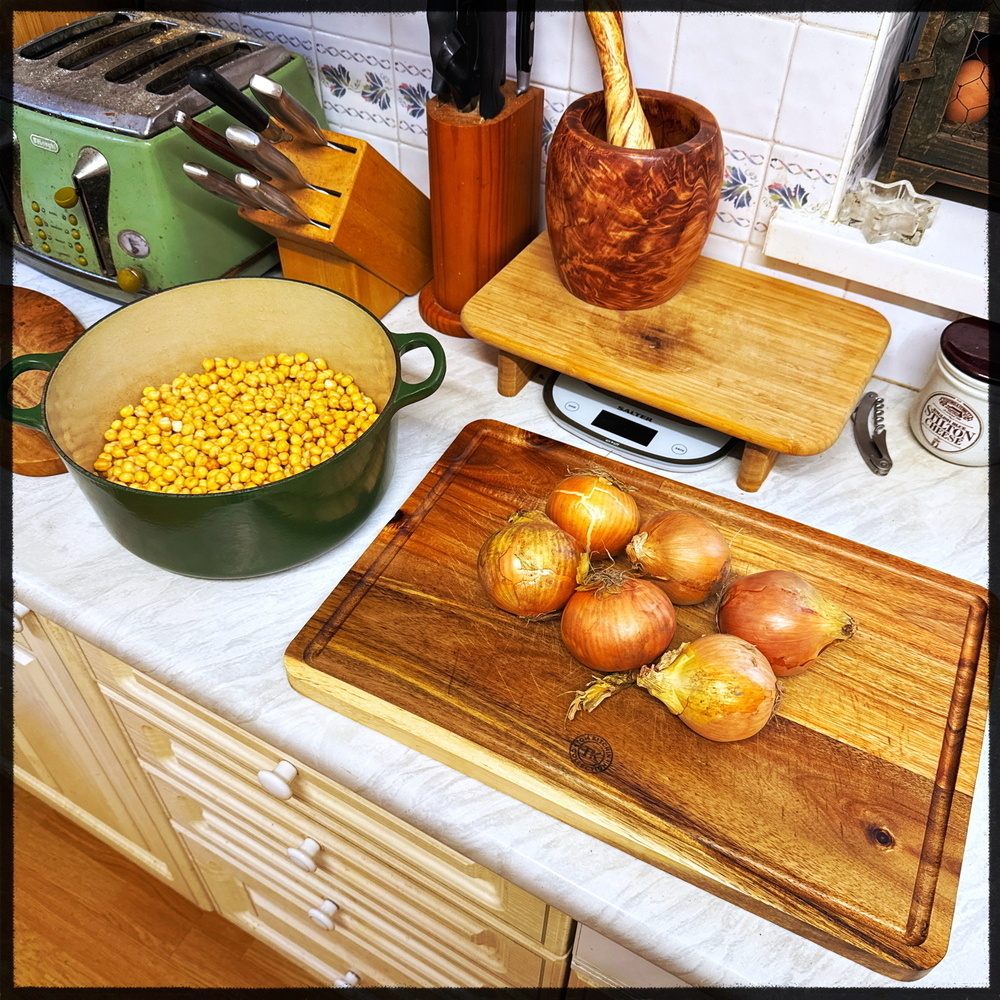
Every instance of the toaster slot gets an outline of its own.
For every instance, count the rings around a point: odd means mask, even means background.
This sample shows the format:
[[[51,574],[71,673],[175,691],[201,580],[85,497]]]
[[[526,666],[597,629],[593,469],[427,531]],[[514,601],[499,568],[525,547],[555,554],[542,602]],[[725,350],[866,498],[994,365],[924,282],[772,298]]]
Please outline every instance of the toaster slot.
[[[220,41],[221,36],[208,32],[199,32],[186,34],[168,41],[121,63],[105,74],[105,79],[112,83],[123,84],[131,83],[160,66],[169,63],[191,51],[209,44]]]
[[[206,66],[218,69],[252,52],[262,49],[262,45],[244,40],[225,42],[209,51],[199,52],[179,66],[173,68],[148,83],[145,89],[151,93],[158,95],[172,94],[187,86],[187,78],[189,70],[197,66]]]
[[[157,35],[176,27],[177,25],[162,21],[142,21],[111,29],[88,42],[83,43],[58,61],[58,66],[63,69],[77,71],[90,66],[99,60],[105,59],[121,49],[138,41],[147,41]]]
[[[21,58],[35,60],[47,57],[86,37],[132,19],[125,12],[106,12],[56,29],[24,45],[18,53]]]

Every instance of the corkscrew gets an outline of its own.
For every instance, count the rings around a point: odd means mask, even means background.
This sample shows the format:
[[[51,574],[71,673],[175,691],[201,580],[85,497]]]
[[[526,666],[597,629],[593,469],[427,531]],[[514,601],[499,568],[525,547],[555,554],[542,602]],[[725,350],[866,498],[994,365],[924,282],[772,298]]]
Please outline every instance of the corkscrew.
[[[892,461],[887,448],[884,421],[884,401],[876,392],[868,392],[860,400],[852,416],[855,441],[863,458],[873,473],[880,475],[886,475],[892,467]]]

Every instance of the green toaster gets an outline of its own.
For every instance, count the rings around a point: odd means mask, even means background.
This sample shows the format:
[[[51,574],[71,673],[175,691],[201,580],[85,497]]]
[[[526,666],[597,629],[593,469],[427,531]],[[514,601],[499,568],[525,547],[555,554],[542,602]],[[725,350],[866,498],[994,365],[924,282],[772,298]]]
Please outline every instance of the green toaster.
[[[208,65],[243,92],[256,73],[274,80],[325,123],[306,62],[281,46],[193,22],[143,12],[109,11],[85,18],[34,39],[14,52],[11,103],[0,99],[0,114],[11,127],[4,129],[6,169],[0,172],[0,198],[17,257],[71,284],[122,302],[191,281],[265,272],[279,261],[272,236],[238,216],[236,206],[202,189],[185,175],[182,164],[192,160],[232,177],[240,169],[193,139],[173,121],[178,111],[220,134],[238,122],[186,83],[190,68]]]

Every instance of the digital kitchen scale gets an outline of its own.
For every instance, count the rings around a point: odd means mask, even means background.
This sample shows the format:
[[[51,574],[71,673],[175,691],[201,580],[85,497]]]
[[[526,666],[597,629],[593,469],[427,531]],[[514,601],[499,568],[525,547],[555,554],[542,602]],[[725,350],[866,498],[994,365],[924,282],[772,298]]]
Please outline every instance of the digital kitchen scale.
[[[676,471],[693,471],[707,468],[723,460],[738,439],[659,410],[645,407],[623,396],[603,390],[564,374],[553,372],[544,386],[543,398],[556,421],[583,439],[640,463]]]

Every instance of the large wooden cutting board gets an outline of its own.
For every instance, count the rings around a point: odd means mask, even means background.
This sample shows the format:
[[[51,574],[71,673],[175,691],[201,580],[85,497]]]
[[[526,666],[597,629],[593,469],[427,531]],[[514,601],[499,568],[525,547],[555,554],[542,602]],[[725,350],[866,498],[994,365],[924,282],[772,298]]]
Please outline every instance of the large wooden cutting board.
[[[986,715],[987,666],[979,664],[986,620],[985,591],[976,585],[612,460],[601,464],[634,486],[642,514],[679,507],[707,516],[730,540],[737,572],[779,567],[800,571],[859,622],[855,637],[828,649],[810,671],[785,681],[780,713],[755,738],[725,745],[694,735],[644,690],[628,688],[589,714],[564,718],[573,693],[592,676],[563,649],[557,620],[527,623],[494,608],[483,595],[474,570],[479,545],[516,509],[538,505],[567,469],[592,466],[593,455],[505,424],[483,420],[467,426],[376,540],[295,638],[285,655],[288,678],[297,691],[636,856],[895,979],[918,979],[945,954]],[[678,608],[677,644],[715,629],[711,607]]]

